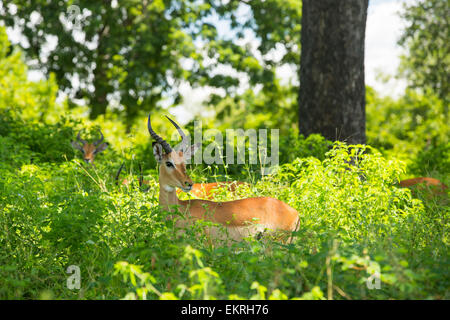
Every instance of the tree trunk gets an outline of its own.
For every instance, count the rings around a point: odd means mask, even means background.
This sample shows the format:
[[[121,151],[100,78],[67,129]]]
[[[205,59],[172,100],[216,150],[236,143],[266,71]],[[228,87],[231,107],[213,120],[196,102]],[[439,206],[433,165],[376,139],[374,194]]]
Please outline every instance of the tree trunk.
[[[368,0],[347,0],[343,1],[329,0],[303,0],[302,17],[301,46],[300,82],[299,99],[299,127],[300,133],[307,135],[314,133],[321,133],[326,139],[344,141],[352,144],[366,143],[365,126],[365,91],[364,68],[364,45]]]

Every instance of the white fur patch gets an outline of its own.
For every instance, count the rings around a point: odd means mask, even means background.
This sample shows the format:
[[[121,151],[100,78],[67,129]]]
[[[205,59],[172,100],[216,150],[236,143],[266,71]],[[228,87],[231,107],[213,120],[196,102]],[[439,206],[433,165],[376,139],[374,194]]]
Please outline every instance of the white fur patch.
[[[176,189],[175,188],[168,185],[164,185],[163,187],[165,191],[166,190],[168,192],[172,192]]]

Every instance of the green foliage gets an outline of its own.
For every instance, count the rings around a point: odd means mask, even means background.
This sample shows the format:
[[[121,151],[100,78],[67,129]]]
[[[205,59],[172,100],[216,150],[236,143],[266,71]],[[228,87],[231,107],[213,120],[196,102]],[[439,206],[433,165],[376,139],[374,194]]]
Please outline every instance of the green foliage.
[[[298,87],[293,85],[281,85],[279,79],[274,79],[268,84],[260,90],[247,89],[244,93],[223,98],[218,95],[212,95],[210,102],[209,100],[210,107],[214,112],[214,118],[216,126],[223,127],[233,127],[249,129],[250,128],[280,128],[280,135],[286,135],[297,128],[296,124],[297,120],[296,116],[298,107],[297,97]]]
[[[65,161],[64,155],[71,159],[74,153],[69,141],[73,136],[74,121],[59,117],[55,124],[45,124],[41,121],[48,119],[54,120],[57,109],[55,102],[57,89],[53,77],[46,81],[33,82],[27,81],[27,67],[23,61],[21,51],[11,49],[4,27],[0,27],[0,135],[3,142],[0,147],[0,157],[3,163],[16,164],[30,163],[34,161]]]
[[[55,103],[55,85],[52,79],[35,83],[26,80],[26,68],[19,52],[11,49],[6,39],[4,29],[0,28],[0,192],[0,299],[337,299],[449,299],[449,233],[448,198],[429,198],[395,186],[402,175],[430,170],[448,180],[448,128],[442,117],[442,101],[433,96],[410,92],[398,101],[382,98],[368,91],[369,139],[386,157],[371,147],[336,144],[330,149],[332,143],[315,134],[305,138],[285,126],[280,137],[280,168],[276,173],[262,177],[255,173],[258,169],[247,164],[233,166],[192,166],[190,173],[195,181],[227,178],[252,182],[251,186],[242,186],[234,195],[226,190],[219,190],[215,198],[220,201],[253,196],[270,196],[288,203],[300,212],[300,227],[291,243],[285,243],[266,237],[260,240],[251,238],[228,246],[210,243],[203,230],[212,224],[201,220],[181,234],[159,205],[157,175],[144,119],[130,129],[130,134],[122,135],[126,126],[118,115],[109,115],[93,121],[84,118],[89,106],[70,109]],[[78,130],[84,127],[87,138],[92,138],[100,127],[111,147],[96,159],[96,167],[84,165],[69,145]],[[127,165],[122,175],[136,181],[138,163],[142,163],[150,186],[148,192],[142,192],[136,184],[115,185],[114,176],[123,161]],[[71,264],[81,268],[81,290],[69,289],[66,285],[69,275],[66,270]],[[255,116],[243,128],[261,128],[268,124],[278,125],[271,117]],[[171,131],[160,118],[155,116],[154,128],[164,136],[170,136]],[[367,282],[379,273],[380,288],[369,289]],[[266,6],[279,5],[281,1],[267,1],[253,5],[261,11]],[[267,97],[255,95],[255,108],[262,107]],[[151,10],[162,11],[164,2],[154,1]],[[206,37],[214,36],[214,29],[202,29]],[[280,107],[288,109],[289,104],[284,99]],[[408,156],[413,158],[407,163],[399,162]],[[193,14],[185,14],[184,19],[193,19]],[[281,41],[278,33],[273,41]],[[231,53],[225,59],[235,59]]]
[[[286,135],[280,136],[280,164],[288,163],[293,161],[297,158],[301,158],[314,157],[320,160],[325,160],[325,154],[328,152],[332,145],[331,141],[326,140],[325,138],[320,135],[316,134],[311,134],[306,138],[301,134],[299,135],[296,130],[292,130]]]
[[[12,149],[5,147],[0,150],[0,157],[7,161],[16,162],[24,159],[21,163],[42,162],[61,162],[74,157],[74,151],[70,144],[70,140],[74,137],[74,132],[73,128],[74,122],[63,118],[56,124],[26,123],[23,119],[13,115],[7,110],[0,110],[0,134],[7,144],[12,144]],[[25,155],[24,150],[30,151],[28,161],[25,160]],[[18,155],[22,153],[23,157]]]
[[[218,2],[214,4],[216,9],[220,16],[228,17],[231,21],[231,29],[237,33],[238,37],[243,37],[246,29],[252,30],[256,36],[261,41],[257,48],[263,56],[264,65],[274,65],[286,63],[297,65],[299,60],[300,48],[300,24],[302,7],[300,0],[268,0],[266,1],[240,1]],[[266,55],[277,46],[283,46],[287,51],[278,61],[269,55]],[[239,9],[249,13],[244,15],[238,13]]]
[[[407,163],[409,172],[421,175],[426,175],[436,171],[441,172],[447,176],[449,172],[448,159],[445,155],[449,143],[450,129],[443,101],[430,93],[426,95],[409,90],[406,91],[405,95],[396,100],[389,97],[380,97],[372,88],[367,88],[367,139],[369,144],[379,149],[387,156],[403,160]]]
[[[135,186],[115,186],[112,175],[118,163],[105,159],[98,159],[97,169],[81,166],[77,160],[66,162],[43,162],[39,156],[34,164],[20,162],[11,166],[11,158],[2,161],[0,168],[0,289],[0,298],[115,299],[305,299],[448,298],[445,266],[448,261],[448,214],[443,207],[432,205],[423,206],[422,202],[412,198],[409,190],[395,188],[395,183],[404,168],[397,161],[387,160],[369,147],[337,145],[321,160],[312,157],[296,159],[281,166],[277,174],[266,177],[246,190],[242,196],[271,196],[287,202],[300,212],[301,222],[295,240],[288,245],[269,239],[262,241],[252,239],[226,247],[210,245],[202,231],[207,224],[200,222],[182,234],[175,232],[173,223],[158,206],[158,190],[156,174],[152,173],[149,193],[143,193]],[[80,265],[82,290],[70,290],[65,285],[68,275],[65,271],[69,265]],[[381,290],[368,290],[366,280],[376,271],[381,273]],[[49,134],[44,127],[36,127],[44,135]],[[24,128],[35,125],[31,120],[23,124]],[[28,148],[20,148],[24,154],[33,154]],[[355,159],[356,166],[348,165],[349,159]],[[224,193],[217,196],[230,199],[230,195]],[[19,141],[14,141],[16,146],[26,145]],[[8,149],[14,145],[5,144],[3,148]]]
[[[31,45],[22,47],[30,59],[35,62],[34,67],[43,70],[47,76],[54,74],[60,88],[70,94],[71,98],[85,99],[91,107],[91,118],[105,113],[108,105],[108,95],[114,93],[125,110],[125,116],[129,126],[140,110],[152,110],[161,98],[162,93],[171,89],[172,85],[170,77],[177,81],[189,78],[190,74],[181,68],[181,57],[196,59],[192,38],[185,29],[192,21],[192,17],[209,13],[202,11],[195,5],[195,1],[153,1],[149,3],[142,3],[134,1],[120,1],[116,6],[112,4],[106,5],[102,2],[79,0],[81,1],[9,1],[5,9],[1,11],[1,18],[7,26],[17,26]],[[70,5],[77,5],[81,11],[71,18],[69,9]],[[58,44],[52,48],[48,45],[49,37]],[[73,82],[74,76],[81,83],[74,87]],[[81,30],[77,31],[75,22],[78,22]],[[41,57],[48,54],[46,60]]]
[[[300,49],[300,28],[301,6],[299,0],[283,1],[278,0],[245,2],[231,1],[225,4],[221,1],[175,0],[140,2],[129,0],[106,4],[102,2],[82,0],[76,1],[28,1],[10,0],[1,2],[4,9],[0,11],[0,18],[6,26],[20,29],[26,40],[18,43],[25,52],[29,63],[57,82],[61,90],[69,94],[69,104],[73,107],[77,99],[83,99],[88,107],[92,120],[111,111],[122,115],[126,122],[127,133],[143,111],[155,110],[166,97],[170,103],[178,104],[181,100],[178,88],[181,82],[187,82],[193,85],[206,85],[224,89],[234,97],[241,84],[242,73],[247,75],[252,85],[262,84],[266,92],[273,91],[273,81],[276,77],[276,68],[284,64],[290,64],[297,69]],[[250,44],[246,36],[250,31],[259,39],[257,44]],[[270,53],[275,49],[285,49],[281,57],[275,57]],[[73,5],[79,6],[79,13],[71,16],[69,8]],[[215,72],[217,65],[232,71],[225,74]],[[226,34],[221,29],[224,25],[231,31]]]
[[[398,43],[409,51],[402,58],[401,71],[408,81],[411,87],[424,91],[429,89],[443,101],[446,112],[448,114],[448,105],[450,102],[449,72],[450,58],[450,45],[448,40],[450,36],[450,29],[448,23],[448,13],[450,9],[449,0],[421,0],[409,5],[405,5],[401,16],[406,21],[407,25]]]
[[[410,170],[413,174],[427,176],[431,175],[435,176],[440,174],[447,175],[450,171],[450,142],[444,143],[435,146],[428,146],[423,150],[418,153],[415,162],[410,166]]]
[[[23,61],[23,54],[18,50],[12,50],[6,34],[5,28],[0,26],[0,112],[5,109],[16,113],[20,113],[21,117],[26,119],[33,118],[41,120],[45,118],[50,111],[54,113],[56,108],[55,101],[58,89],[53,76],[48,80],[36,82],[28,82],[27,75],[28,68]],[[4,133],[6,123],[3,122],[1,129]]]
[[[241,141],[245,147],[243,155],[240,139],[236,139],[231,147],[230,142],[226,127],[222,126],[213,127],[214,122],[202,123],[202,130],[214,130],[215,135],[209,137],[204,137],[202,142],[203,158],[207,155],[211,154],[214,158],[215,162],[211,164],[204,163],[192,166],[193,172],[191,173],[196,180],[200,182],[213,182],[229,180],[235,180],[255,182],[261,178],[261,168],[269,166],[262,164],[263,147],[256,150],[250,150],[250,139],[247,137]],[[293,129],[284,134],[280,134],[278,146],[278,163],[274,164],[270,162],[270,166],[292,162],[295,158],[315,157],[322,160],[331,147],[332,143],[319,135],[313,134],[306,138],[302,135],[299,135],[297,129]],[[273,138],[270,128],[267,132],[267,148],[268,156],[271,157],[272,147],[271,142]],[[261,129],[267,129],[261,124],[257,125],[258,119],[255,119],[255,127],[248,126],[244,127],[244,134],[247,134],[245,130],[254,130],[258,134],[258,126]],[[193,137],[193,124],[192,122],[185,126],[186,132],[190,132]],[[227,150],[233,150],[234,160],[230,163],[227,154]],[[142,154],[154,161],[153,156],[149,156],[151,149],[147,152]],[[256,154],[256,163],[250,163],[250,158]],[[238,163],[238,156],[245,160],[244,164]],[[216,134],[220,142],[215,144]],[[178,143],[177,139],[174,143]],[[223,145],[219,144],[223,141]],[[214,150],[212,146],[216,147]]]

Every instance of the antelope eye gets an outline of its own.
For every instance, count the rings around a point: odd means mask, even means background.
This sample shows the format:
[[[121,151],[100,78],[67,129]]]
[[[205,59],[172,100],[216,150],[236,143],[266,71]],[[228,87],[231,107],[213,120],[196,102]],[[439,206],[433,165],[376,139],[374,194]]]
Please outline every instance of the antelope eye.
[[[173,163],[171,162],[166,162],[166,166],[169,167],[174,167]]]

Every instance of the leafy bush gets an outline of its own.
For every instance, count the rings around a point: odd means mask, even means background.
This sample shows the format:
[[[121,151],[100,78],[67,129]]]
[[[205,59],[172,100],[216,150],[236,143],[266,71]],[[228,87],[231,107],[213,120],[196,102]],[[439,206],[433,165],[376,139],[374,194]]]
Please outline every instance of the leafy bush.
[[[230,178],[254,182],[240,187],[235,195],[224,189],[215,195],[221,201],[253,196],[269,196],[283,200],[300,212],[300,227],[291,243],[282,243],[270,238],[251,239],[229,246],[211,245],[202,229],[212,224],[201,220],[183,233],[177,232],[173,222],[159,206],[157,175],[144,119],[126,135],[121,134],[125,126],[116,116],[83,122],[83,108],[71,109],[70,120],[60,116],[67,108],[53,108],[54,98],[51,79],[37,84],[26,81],[26,69],[18,53],[0,45],[0,176],[0,299],[123,299],[237,299],[241,298],[264,299],[449,299],[448,252],[449,239],[448,198],[438,201],[424,197],[415,198],[409,190],[396,187],[401,175],[434,170],[443,177],[448,176],[448,129],[439,114],[442,105],[432,97],[410,95],[399,102],[374,96],[369,103],[369,139],[386,157],[371,147],[336,144],[329,151],[330,143],[316,134],[305,138],[291,132],[280,137],[281,166],[276,173],[262,177],[254,172],[260,168],[246,164],[231,166],[192,166],[193,180]],[[96,167],[84,165],[76,156],[69,143],[75,136],[75,127],[88,129],[92,134],[99,126],[112,146],[96,162]],[[135,175],[138,161],[143,163],[150,188],[144,193],[134,184],[116,186],[114,176],[122,162],[126,163],[125,175]],[[67,268],[74,265],[81,268],[81,290],[71,290],[66,285],[68,279]],[[164,137],[168,130],[162,119],[155,118],[155,127]],[[0,28],[0,44],[6,43],[4,30]],[[409,159],[408,166],[396,158]],[[403,109],[411,102],[411,109]]]
[[[432,146],[428,146],[419,152],[414,160],[409,169],[411,172],[413,174],[421,176],[436,176],[438,179],[440,174],[442,176],[441,180],[446,181],[443,179],[448,179],[448,174],[450,171],[450,142],[448,142]]]
[[[61,162],[74,157],[75,152],[70,144],[71,139],[73,139],[74,135],[73,127],[75,123],[73,121],[62,118],[57,124],[50,124],[36,123],[29,121],[25,121],[5,110],[0,110],[0,135],[7,139],[13,145],[9,151],[9,155],[5,148],[3,148],[2,157],[11,161],[18,161],[17,153],[20,153],[22,149],[30,151],[29,162]]]
[[[11,110],[20,114],[23,119],[38,119],[41,121],[46,119],[49,113],[53,113],[57,112],[56,97],[58,89],[56,82],[52,75],[49,79],[36,82],[28,81],[27,76],[28,68],[25,63],[21,51],[13,49],[10,44],[6,32],[5,27],[0,26],[0,110]]]
[[[280,164],[288,163],[293,161],[297,158],[301,158],[314,157],[320,160],[325,160],[325,154],[329,151],[332,146],[332,142],[327,140],[319,134],[312,134],[305,138],[303,134],[299,134],[295,131],[291,131],[288,136],[280,136]]]
[[[367,141],[369,145],[377,148],[387,156],[405,161],[413,173],[423,173],[433,168],[433,161],[446,161],[444,156],[434,160],[429,158],[431,166],[427,165],[418,171],[419,166],[424,165],[424,156],[441,155],[449,141],[450,131],[448,115],[445,111],[445,103],[430,93],[425,95],[410,90],[406,91],[405,95],[396,100],[388,97],[380,97],[372,88],[367,88]],[[437,167],[442,168],[444,175],[449,175],[449,167],[441,167],[441,164],[436,163]]]
[[[301,222],[295,240],[289,244],[251,239],[229,247],[211,246],[202,232],[205,223],[200,222],[183,234],[175,233],[173,222],[165,218],[167,213],[159,209],[156,177],[151,176],[150,191],[143,194],[137,187],[115,186],[109,174],[113,168],[104,164],[97,169],[81,166],[76,162],[44,163],[0,168],[0,266],[0,298],[32,298],[47,297],[71,299],[160,298],[198,299],[209,298],[301,298],[305,299],[388,298],[447,298],[448,279],[445,275],[445,266],[448,260],[446,214],[442,207],[435,207],[429,213],[419,200],[412,198],[409,190],[395,187],[395,183],[404,168],[398,161],[386,160],[371,148],[336,145],[322,161],[315,158],[299,158],[282,166],[277,174],[266,177],[253,186],[246,189],[243,196],[272,196],[287,202],[300,212]],[[70,290],[64,285],[67,278],[66,270],[69,265],[80,265],[82,277],[82,291]],[[376,272],[380,272],[381,290],[369,290],[365,282]],[[233,198],[225,192],[218,197]],[[354,166],[348,163],[354,158]]]

